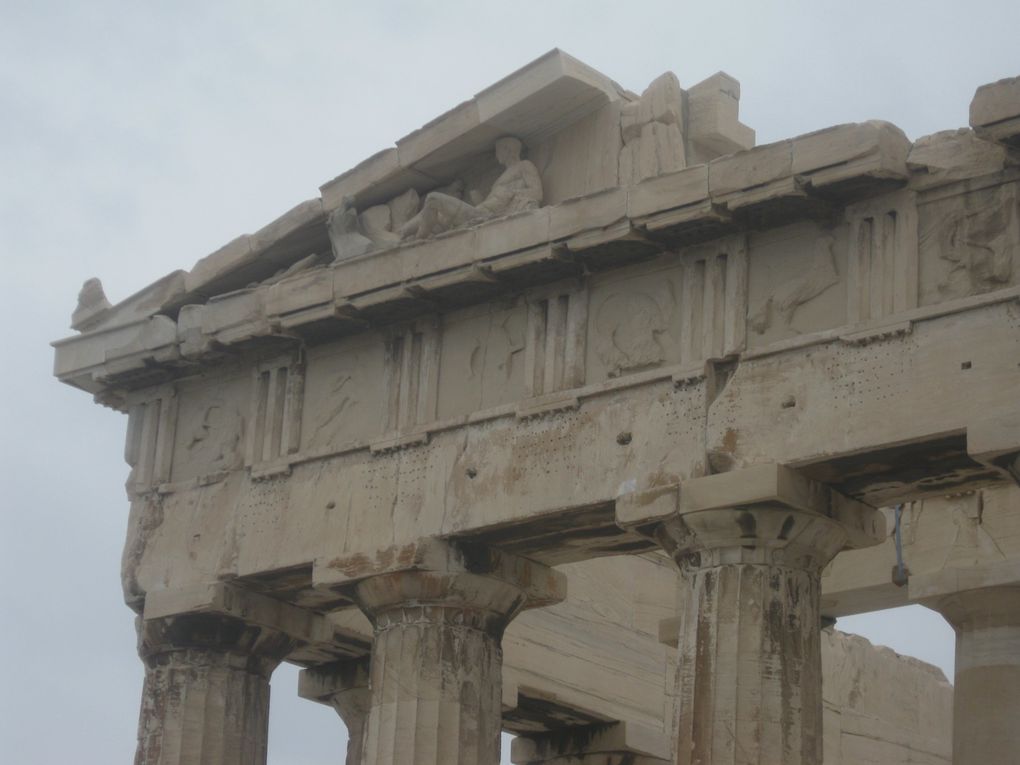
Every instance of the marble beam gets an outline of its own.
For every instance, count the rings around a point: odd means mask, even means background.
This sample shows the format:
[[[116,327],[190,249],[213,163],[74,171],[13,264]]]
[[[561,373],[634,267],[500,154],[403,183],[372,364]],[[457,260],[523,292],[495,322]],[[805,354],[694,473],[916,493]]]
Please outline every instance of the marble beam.
[[[511,762],[515,765],[668,765],[670,758],[669,738],[663,730],[628,722],[615,722],[602,725],[571,727],[549,733],[531,736],[521,736],[514,739],[511,751]]]

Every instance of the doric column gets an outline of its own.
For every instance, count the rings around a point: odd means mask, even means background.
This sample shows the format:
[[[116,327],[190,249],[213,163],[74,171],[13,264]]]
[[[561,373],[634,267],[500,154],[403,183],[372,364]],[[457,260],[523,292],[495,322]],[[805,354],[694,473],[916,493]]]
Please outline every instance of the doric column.
[[[670,765],[670,749],[668,737],[662,729],[654,729],[630,722],[615,722],[587,727],[574,726],[563,730],[514,738],[510,760],[516,765]]]
[[[146,666],[135,765],[256,765],[266,762],[270,674],[294,645],[293,640],[279,632],[216,614],[190,614],[138,622],[139,652]]]
[[[371,692],[369,684],[369,659],[342,661],[303,670],[299,677],[299,696],[332,706],[340,716],[348,732],[348,744],[345,765],[361,765],[363,754],[363,746],[369,711],[371,706]]]
[[[679,729],[677,735],[677,762],[681,765],[725,765],[729,763],[772,765],[821,765],[822,710],[820,640],[820,576],[822,568],[844,547],[879,543],[885,534],[882,515],[778,465],[764,465],[687,481],[677,487],[621,497],[617,505],[618,521],[653,537],[676,561],[688,590],[680,620],[679,647]]]
[[[1006,585],[960,591],[923,602],[943,615],[956,630],[953,743],[953,765],[1014,765],[1020,757],[1020,584]]]
[[[373,562],[361,554],[316,564],[316,583],[350,594],[372,622],[374,629],[370,681],[372,696],[362,762],[366,765],[496,765],[499,761],[502,703],[501,686],[502,661],[501,640],[505,627],[522,609],[557,602],[566,595],[563,576],[537,563],[485,548],[425,539],[405,547],[380,552]]]

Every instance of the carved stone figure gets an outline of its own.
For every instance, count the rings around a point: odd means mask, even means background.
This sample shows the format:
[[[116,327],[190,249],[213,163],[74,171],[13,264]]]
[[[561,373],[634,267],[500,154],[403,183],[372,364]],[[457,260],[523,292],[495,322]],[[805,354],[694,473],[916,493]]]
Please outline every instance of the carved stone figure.
[[[675,74],[667,72],[652,82],[639,99],[623,107],[621,115],[621,125],[624,144],[620,156],[620,179],[622,185],[633,185],[645,179],[685,168],[685,152],[681,127],[683,123],[682,102],[682,91]]]
[[[772,326],[776,316],[782,317],[784,325],[789,327],[798,308],[838,283],[839,279],[832,250],[834,239],[830,236],[821,236],[816,242],[815,253],[810,267],[800,278],[780,285],[775,290],[749,319],[751,327],[759,334],[763,334]]]
[[[608,370],[608,377],[617,377],[624,373],[653,367],[663,363],[665,353],[660,338],[667,330],[666,321],[661,308],[654,298],[643,292],[612,293],[599,307],[596,316],[597,337],[596,342],[596,351]]]
[[[340,207],[332,212],[327,219],[327,227],[335,261],[345,260],[365,253],[375,248],[375,241],[361,233],[358,214],[350,197],[345,197]]]
[[[1018,240],[1017,202],[1007,198],[977,210],[962,210],[939,222],[937,233],[940,258],[948,264],[948,272],[939,285],[940,292],[951,297],[979,294],[1003,287],[1010,283],[1013,273],[1013,251]]]
[[[87,329],[94,320],[98,319],[100,315],[112,307],[106,296],[100,278],[90,278],[84,282],[78,296],[78,304],[72,315],[72,328],[79,331]]]
[[[543,194],[541,177],[534,163],[521,158],[522,144],[517,138],[505,137],[495,141],[496,159],[505,169],[495,182],[489,193],[482,201],[475,205],[441,191],[430,192],[426,197],[421,211],[400,228],[402,239],[425,239],[450,230],[486,220],[537,208],[541,205]]]
[[[416,215],[420,208],[420,198],[417,191],[412,188],[383,204],[376,205],[365,210],[359,215],[360,232],[380,247],[394,246],[401,241],[399,230],[406,222]]]

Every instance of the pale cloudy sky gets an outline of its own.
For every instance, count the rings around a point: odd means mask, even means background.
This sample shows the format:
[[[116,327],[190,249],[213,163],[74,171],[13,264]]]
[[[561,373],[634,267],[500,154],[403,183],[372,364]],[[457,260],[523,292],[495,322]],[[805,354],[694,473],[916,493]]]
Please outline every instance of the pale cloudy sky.
[[[561,48],[636,91],[667,69],[688,86],[723,68],[742,82],[742,117],[763,143],[843,122],[880,118],[897,123],[912,137],[967,124],[967,107],[976,85],[1020,73],[1020,4],[1016,0],[783,2],[545,0],[512,2],[218,1],[164,3],[0,0],[0,249],[7,286],[2,308],[7,367],[2,379],[0,577],[3,594],[0,641],[5,667],[0,690],[0,759],[21,765],[98,765],[132,760],[141,675],[130,613],[121,601],[118,568],[128,508],[122,488],[127,469],[121,460],[124,418],[51,379],[49,341],[69,334],[68,319],[83,279],[100,275],[114,302],[171,270],[189,267],[196,259],[317,193],[317,186],[554,46]],[[295,698],[295,672],[283,667],[274,679],[270,764],[309,765],[342,761],[343,730],[331,710]],[[952,634],[939,617],[914,609],[841,621],[840,626],[952,669]]]

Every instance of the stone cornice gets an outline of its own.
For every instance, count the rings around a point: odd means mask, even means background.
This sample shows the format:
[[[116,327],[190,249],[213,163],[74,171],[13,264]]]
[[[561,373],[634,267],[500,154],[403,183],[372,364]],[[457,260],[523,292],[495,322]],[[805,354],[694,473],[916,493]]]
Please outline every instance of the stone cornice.
[[[756,223],[792,219],[818,211],[820,205],[849,201],[879,193],[908,180],[905,159],[910,143],[898,129],[884,122],[842,126],[746,151],[648,180],[629,189],[612,189],[427,240],[304,271],[281,281],[203,298],[198,287],[174,295],[158,309],[176,317],[157,312],[122,325],[107,326],[56,342],[55,374],[63,381],[96,393],[108,387],[132,387],[132,377],[147,385],[154,368],[179,369],[210,359],[239,344],[274,342],[303,333],[347,335],[374,324],[485,299],[499,293],[648,258],[678,245],[701,241]],[[266,253],[282,243],[260,248],[249,242],[228,245],[222,253],[200,261],[197,271],[257,275],[231,253],[272,260]],[[277,243],[322,220],[309,203],[266,227],[283,233]],[[220,277],[201,277],[206,290]],[[195,282],[195,269],[185,278],[185,285]],[[753,185],[738,189],[738,176]]]

